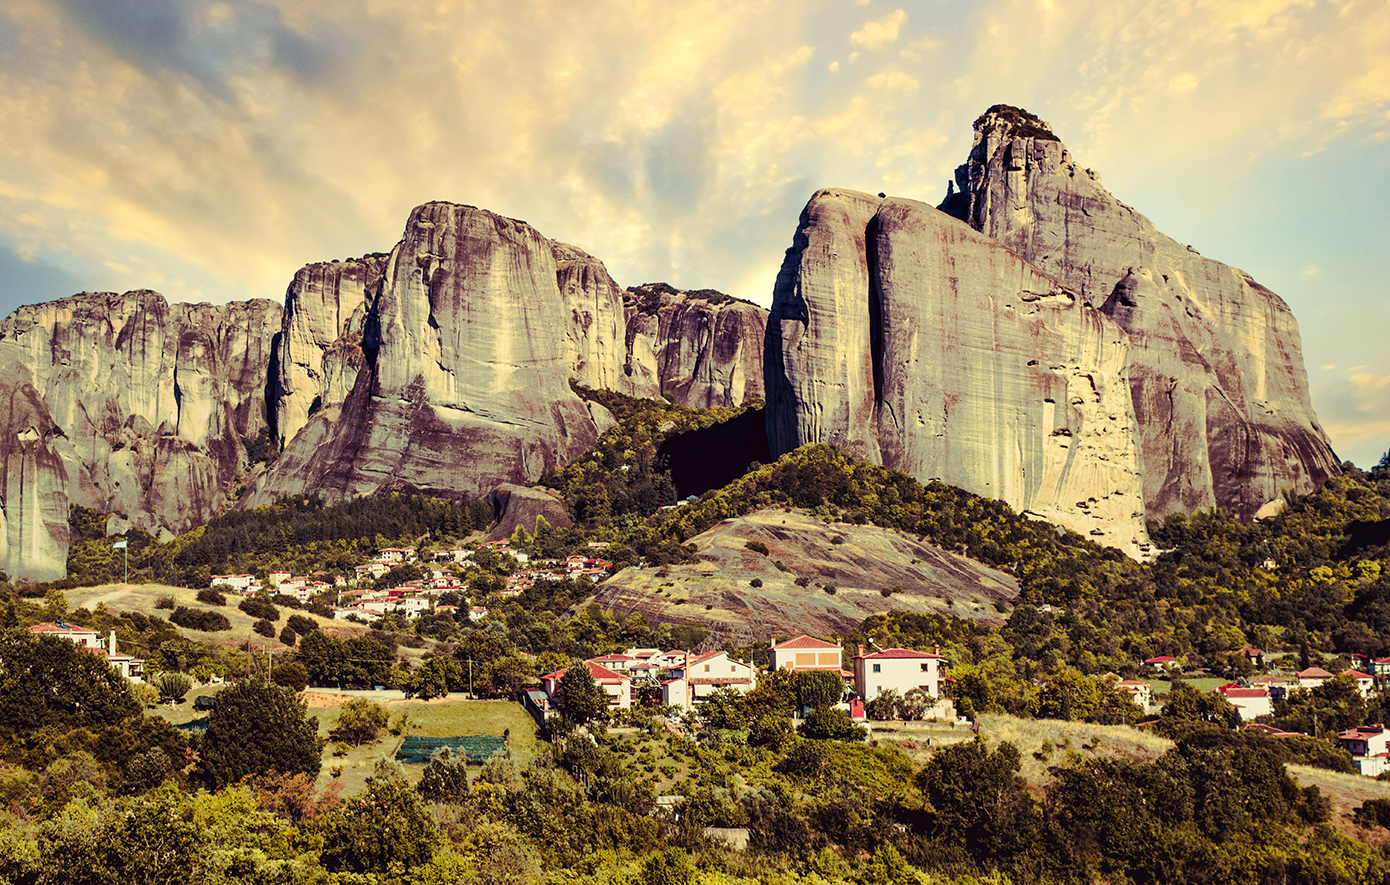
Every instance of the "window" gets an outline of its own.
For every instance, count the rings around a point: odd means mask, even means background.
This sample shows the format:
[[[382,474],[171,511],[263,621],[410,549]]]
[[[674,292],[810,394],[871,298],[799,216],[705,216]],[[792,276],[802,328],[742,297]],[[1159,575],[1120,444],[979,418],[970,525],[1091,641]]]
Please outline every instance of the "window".
[[[881,672],[881,664],[875,662],[872,666],[872,672],[877,673]]]
[[[928,662],[922,662],[920,667],[921,672],[930,672],[931,668],[931,664]]]
[[[704,668],[704,672],[708,673],[709,671],[710,673],[710,665],[705,663]]]

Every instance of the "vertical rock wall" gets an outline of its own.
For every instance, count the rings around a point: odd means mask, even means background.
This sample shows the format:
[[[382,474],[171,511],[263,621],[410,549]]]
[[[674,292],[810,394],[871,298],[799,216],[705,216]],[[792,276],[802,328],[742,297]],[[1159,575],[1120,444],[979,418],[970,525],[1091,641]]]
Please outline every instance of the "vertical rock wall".
[[[26,366],[12,362],[0,362],[0,568],[13,580],[34,581],[55,580],[65,576],[69,533],[67,488],[69,471],[64,457],[73,458],[72,448],[48,413]]]
[[[1312,410],[1296,322],[1284,301],[1243,272],[1210,259],[1158,232],[1146,218],[1108,194],[1093,171],[1079,168],[1046,123],[1019,109],[997,105],[975,122],[975,142],[968,161],[956,171],[957,192],[941,206],[1069,286],[1115,319],[1128,334],[1132,347],[1129,376],[1140,433],[1140,463],[1150,517],[1220,505],[1248,518],[1285,488],[1306,492],[1340,470],[1337,460]]]

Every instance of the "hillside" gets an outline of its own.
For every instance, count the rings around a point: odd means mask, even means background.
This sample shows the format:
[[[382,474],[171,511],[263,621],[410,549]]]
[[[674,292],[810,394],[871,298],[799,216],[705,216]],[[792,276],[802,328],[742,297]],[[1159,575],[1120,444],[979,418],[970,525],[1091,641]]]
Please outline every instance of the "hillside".
[[[1013,577],[888,528],[822,521],[801,510],[773,508],[729,519],[690,539],[692,561],[655,568],[628,568],[602,584],[594,599],[605,608],[625,612],[636,611],[662,621],[696,624],[741,645],[785,633],[831,634],[851,629],[867,616],[891,608],[916,612],[944,614],[1001,624],[1019,590]],[[766,555],[749,545],[765,545]]]

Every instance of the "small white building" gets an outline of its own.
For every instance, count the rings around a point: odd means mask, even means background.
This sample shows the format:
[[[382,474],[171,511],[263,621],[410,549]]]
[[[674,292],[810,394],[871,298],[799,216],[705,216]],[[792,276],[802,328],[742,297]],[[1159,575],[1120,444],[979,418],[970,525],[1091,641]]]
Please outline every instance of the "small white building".
[[[67,640],[83,650],[102,657],[126,679],[133,682],[143,682],[143,668],[144,660],[118,653],[115,629],[111,630],[105,646],[96,631],[67,624],[63,621],[35,624],[29,628],[31,634],[52,636]]]
[[[1267,687],[1254,687],[1222,686],[1216,690],[1225,696],[1239,714],[1243,721],[1250,721],[1260,716],[1273,714],[1273,701]]]
[[[1117,690],[1124,691],[1130,694],[1136,704],[1146,710],[1153,705],[1152,687],[1147,683],[1137,680],[1126,679],[1116,682],[1114,686]]]
[[[227,575],[211,575],[209,586],[214,588],[220,585],[225,585],[236,591],[243,593],[252,593],[260,588],[260,583],[254,574],[229,574]]]
[[[1295,676],[1300,688],[1311,689],[1324,684],[1334,678],[1334,674],[1321,667],[1314,666],[1297,672]]]
[[[630,709],[632,704],[631,682],[626,676],[615,672],[593,661],[585,661],[596,683],[609,695],[609,708]],[[561,669],[541,677],[543,689],[554,706],[558,685],[568,669]]]
[[[811,670],[818,669],[842,672],[841,648],[837,644],[803,635],[769,647],[769,670]]]
[[[918,687],[933,698],[943,697],[941,682],[943,657],[938,654],[899,648],[892,648],[868,654],[861,652],[853,658],[855,691],[865,703],[872,701],[885,691],[892,689],[903,695]]]

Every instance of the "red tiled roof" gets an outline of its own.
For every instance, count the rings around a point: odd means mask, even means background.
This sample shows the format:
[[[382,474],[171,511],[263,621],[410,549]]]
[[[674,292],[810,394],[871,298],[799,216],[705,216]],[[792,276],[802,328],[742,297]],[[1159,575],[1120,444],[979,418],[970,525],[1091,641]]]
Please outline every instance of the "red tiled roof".
[[[858,658],[871,659],[945,659],[940,654],[928,653],[902,648],[891,648],[874,653],[854,656]]]
[[[599,682],[628,681],[628,678],[605,667],[592,661],[586,661],[587,664],[594,679]]]
[[[1171,656],[1160,656],[1148,659],[1143,663],[1148,664],[1165,663],[1176,662],[1175,658]]]
[[[1264,689],[1250,688],[1231,688],[1223,692],[1228,699],[1233,698],[1264,698],[1268,696]]]
[[[689,684],[695,685],[720,684],[746,684],[752,682],[751,676],[737,677],[739,676],[729,676],[725,677],[713,677],[691,678],[688,680]]]
[[[1311,667],[1294,674],[1301,679],[1330,679],[1335,675],[1320,667]]]
[[[1360,679],[1373,679],[1372,675],[1356,670],[1346,670],[1340,675],[1347,675],[1359,680]]]
[[[839,645],[805,635],[802,635],[782,643],[771,646],[771,649],[779,650],[788,649],[828,649],[833,648],[839,651]]]
[[[71,625],[62,627],[50,622],[33,625],[29,629],[31,633],[90,634],[97,635],[97,631],[81,627]]]

